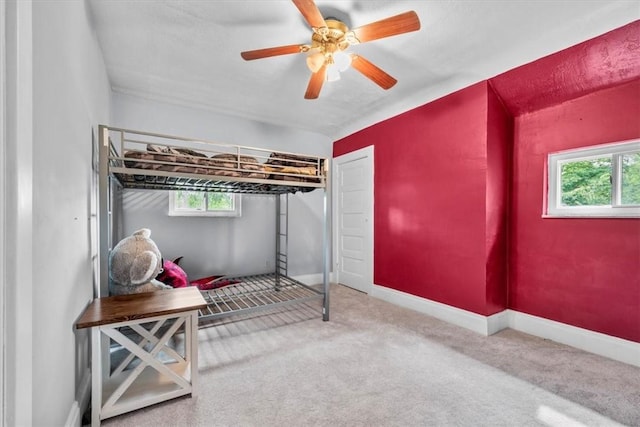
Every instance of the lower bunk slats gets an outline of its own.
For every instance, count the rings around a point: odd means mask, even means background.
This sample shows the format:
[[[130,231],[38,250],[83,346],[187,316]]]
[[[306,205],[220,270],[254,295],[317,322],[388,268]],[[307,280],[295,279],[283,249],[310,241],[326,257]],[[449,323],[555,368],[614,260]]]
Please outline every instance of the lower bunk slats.
[[[238,283],[201,292],[207,303],[207,307],[199,311],[200,326],[205,325],[207,321],[242,313],[246,313],[286,305],[301,303],[316,299],[324,299],[324,293],[287,276],[274,273],[248,276],[232,277],[225,278]]]

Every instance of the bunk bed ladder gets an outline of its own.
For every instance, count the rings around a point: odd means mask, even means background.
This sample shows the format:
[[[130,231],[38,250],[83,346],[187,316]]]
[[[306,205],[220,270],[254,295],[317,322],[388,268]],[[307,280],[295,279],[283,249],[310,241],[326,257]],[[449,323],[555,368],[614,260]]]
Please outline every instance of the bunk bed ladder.
[[[276,233],[275,264],[275,289],[279,291],[280,285],[280,276],[288,276],[288,215],[289,199],[288,194],[282,194],[276,197]]]

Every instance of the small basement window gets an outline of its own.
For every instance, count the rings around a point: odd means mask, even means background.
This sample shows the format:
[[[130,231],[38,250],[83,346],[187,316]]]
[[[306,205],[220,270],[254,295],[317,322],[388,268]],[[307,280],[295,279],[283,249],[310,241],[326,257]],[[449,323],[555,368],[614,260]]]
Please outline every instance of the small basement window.
[[[618,143],[601,145],[548,154],[548,180],[547,217],[640,217],[640,139]]]
[[[178,190],[170,192],[169,201],[169,216],[205,216],[228,217],[241,217],[241,195],[229,193],[207,192]]]

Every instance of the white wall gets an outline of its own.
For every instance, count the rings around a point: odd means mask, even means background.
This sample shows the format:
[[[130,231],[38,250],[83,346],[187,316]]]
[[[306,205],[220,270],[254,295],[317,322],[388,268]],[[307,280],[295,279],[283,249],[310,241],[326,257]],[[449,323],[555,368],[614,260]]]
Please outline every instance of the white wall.
[[[81,382],[86,379],[89,359],[87,331],[74,331],[74,323],[93,297],[90,231],[91,223],[92,131],[97,133],[97,124],[109,121],[110,86],[85,1],[45,2],[33,1],[33,285],[33,425],[44,426],[63,425],[68,421],[77,398],[76,392],[82,392]]]
[[[124,196],[123,232],[128,235],[142,226],[152,229],[152,238],[158,245],[165,258],[170,259],[184,255],[182,265],[191,279],[217,274],[247,274],[272,270],[275,256],[275,197],[244,195],[241,218],[201,218],[167,217],[168,195],[163,192],[135,192],[125,189]],[[171,105],[114,92],[112,99],[112,125],[125,128],[248,146],[330,157],[332,152],[332,141],[323,135],[275,126],[188,107]],[[323,191],[316,190],[309,193],[290,196],[289,235],[289,275],[297,275],[322,273],[322,225]]]
[[[6,83],[7,63],[6,59],[7,33],[6,29],[7,25],[7,20],[6,16],[7,8],[6,2],[0,2],[0,22],[5,29],[4,31],[0,31],[0,77],[0,111],[0,166],[3,170],[0,173],[0,236],[6,236],[5,207],[5,201],[6,197],[5,193],[6,169],[6,144],[5,140],[7,129],[6,120],[7,116],[5,111],[6,101]],[[4,237],[0,237],[0,385],[0,414],[0,425],[8,424],[6,420],[5,397],[4,393],[5,375],[4,371],[5,363],[5,300],[6,278],[5,258],[6,250]]]
[[[184,257],[180,264],[191,280],[207,276],[230,274],[239,275],[252,274],[273,271],[275,251],[275,198],[270,196],[250,195],[242,195],[242,216],[238,218],[208,217],[182,217],[168,216],[169,192],[163,191],[146,191],[128,190],[123,193],[124,223],[124,232],[130,234],[137,229],[145,227],[152,230],[152,238],[158,246],[165,259],[174,259],[180,256]]]
[[[32,425],[32,389],[33,347],[31,338],[33,325],[32,234],[32,159],[33,155],[32,72],[32,5],[30,1],[9,0],[3,3],[2,37],[4,46],[2,54],[3,70],[2,76],[4,112],[3,121],[3,163],[0,167],[4,205],[3,228],[0,238],[4,239],[2,252],[3,262],[2,290],[4,294],[3,308],[4,312],[3,379],[2,383],[4,399],[0,416],[3,425]]]

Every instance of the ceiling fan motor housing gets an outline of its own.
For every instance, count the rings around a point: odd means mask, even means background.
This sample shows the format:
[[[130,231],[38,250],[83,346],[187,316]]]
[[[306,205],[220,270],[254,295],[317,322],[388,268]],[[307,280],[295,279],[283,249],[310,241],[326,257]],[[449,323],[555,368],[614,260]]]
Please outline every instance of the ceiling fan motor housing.
[[[345,49],[349,46],[349,42],[346,41],[344,36],[350,30],[343,22],[330,18],[325,20],[327,26],[319,29],[314,29],[312,37],[312,44],[311,48],[317,48],[322,52],[331,54],[337,51],[341,51]]]

